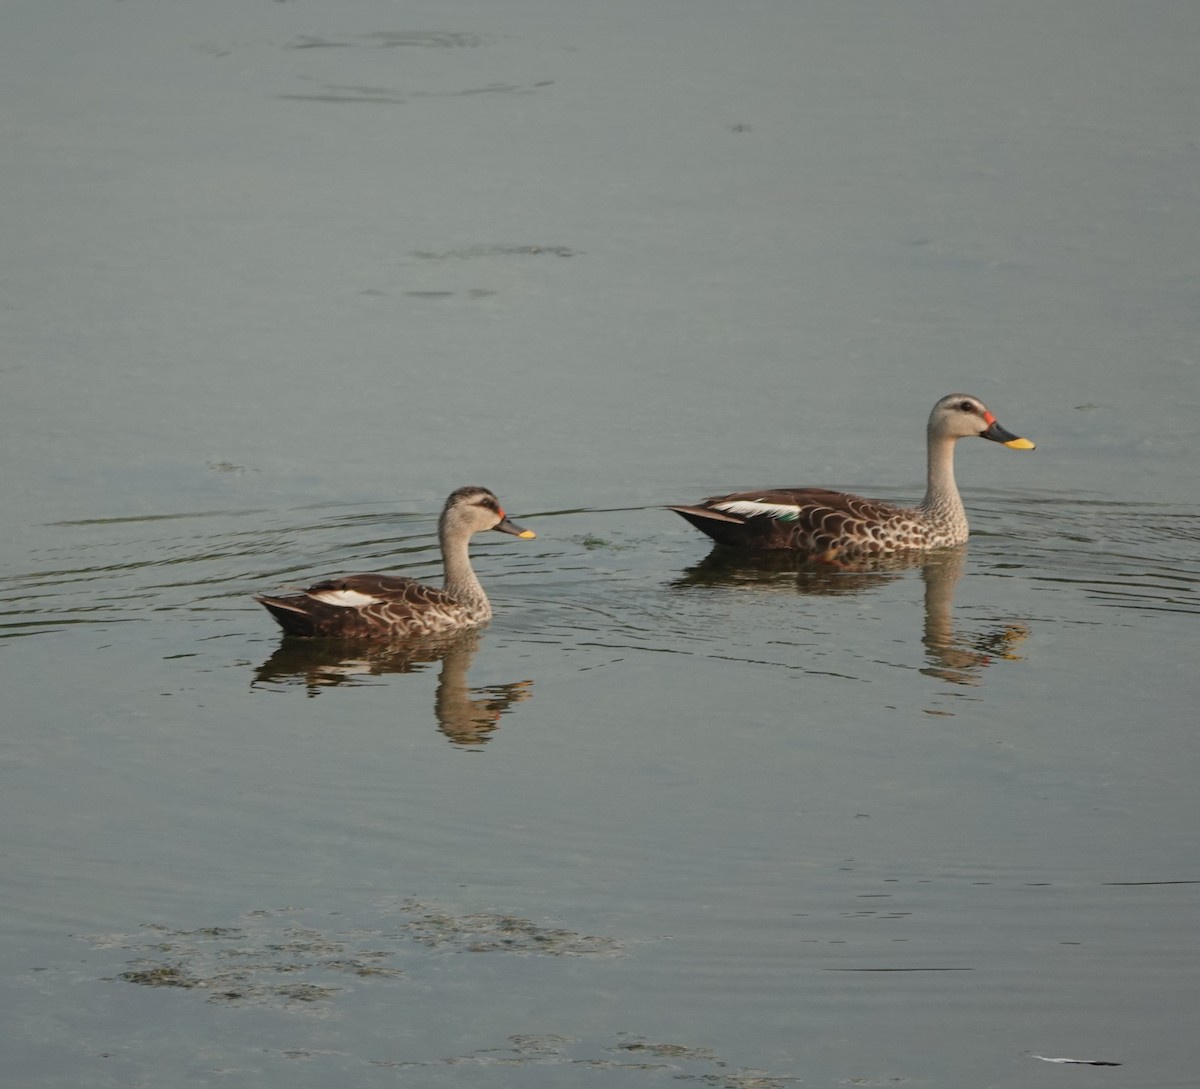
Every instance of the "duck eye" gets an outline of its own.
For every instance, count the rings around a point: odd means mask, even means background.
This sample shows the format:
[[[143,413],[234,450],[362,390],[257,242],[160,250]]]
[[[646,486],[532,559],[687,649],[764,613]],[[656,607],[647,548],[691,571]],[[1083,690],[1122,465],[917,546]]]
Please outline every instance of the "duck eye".
[[[972,402],[963,400],[958,407],[961,411],[969,413],[975,413],[975,407]]]

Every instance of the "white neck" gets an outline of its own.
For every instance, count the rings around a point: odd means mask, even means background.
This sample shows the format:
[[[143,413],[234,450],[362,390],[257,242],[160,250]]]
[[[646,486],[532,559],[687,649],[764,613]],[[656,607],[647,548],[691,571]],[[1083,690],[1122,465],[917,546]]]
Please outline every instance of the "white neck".
[[[471,565],[469,554],[469,534],[443,523],[439,527],[439,536],[444,566],[444,589],[462,604],[471,608],[485,618],[491,615],[491,608],[485,593]]]
[[[927,492],[919,508],[936,520],[947,525],[962,527],[965,540],[966,515],[955,480],[953,463],[956,438],[943,435],[939,436],[931,433],[928,437]]]

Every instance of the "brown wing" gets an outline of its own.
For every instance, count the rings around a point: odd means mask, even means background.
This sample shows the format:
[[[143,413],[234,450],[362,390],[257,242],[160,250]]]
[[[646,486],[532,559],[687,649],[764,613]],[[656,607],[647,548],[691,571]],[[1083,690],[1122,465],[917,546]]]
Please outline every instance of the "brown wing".
[[[358,574],[324,579],[314,584],[301,594],[284,597],[258,596],[257,600],[270,610],[288,634],[308,636],[377,637],[382,635],[427,634],[465,625],[473,619],[459,602],[443,590],[403,577],[374,574]],[[346,594],[345,601],[336,601],[338,594]]]
[[[385,600],[395,606],[409,605],[420,608],[435,604],[448,604],[455,600],[439,588],[427,585],[406,577],[369,573],[330,577],[320,581],[305,589],[305,595],[316,596],[324,592],[346,591]]]
[[[375,625],[382,624],[388,627],[404,627],[410,625],[421,629],[428,628],[435,617],[463,612],[462,604],[441,588],[428,585],[406,577],[367,573],[333,577],[321,581],[306,589],[305,595],[316,602],[343,612],[355,611],[361,614],[365,622]],[[363,604],[354,604],[352,599],[341,606],[333,600],[322,601],[323,593],[336,594],[340,592],[364,596]]]
[[[885,502],[821,488],[768,488],[710,497],[698,506],[673,508],[717,542],[737,547],[793,550],[819,558],[847,558],[869,556],[919,543],[906,541],[899,528],[905,521],[905,511]]]

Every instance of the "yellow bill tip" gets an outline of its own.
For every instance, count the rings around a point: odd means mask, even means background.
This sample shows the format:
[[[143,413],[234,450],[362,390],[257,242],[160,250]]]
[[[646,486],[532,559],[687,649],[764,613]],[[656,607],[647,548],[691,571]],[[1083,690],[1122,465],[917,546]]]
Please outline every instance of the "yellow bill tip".
[[[1035,444],[1029,440],[1024,438],[1019,437],[1004,443],[1004,445],[1010,448],[1022,450],[1032,450],[1036,448]]]
[[[531,530],[525,529],[518,534],[519,537],[527,539],[532,539],[536,538],[536,533]]]

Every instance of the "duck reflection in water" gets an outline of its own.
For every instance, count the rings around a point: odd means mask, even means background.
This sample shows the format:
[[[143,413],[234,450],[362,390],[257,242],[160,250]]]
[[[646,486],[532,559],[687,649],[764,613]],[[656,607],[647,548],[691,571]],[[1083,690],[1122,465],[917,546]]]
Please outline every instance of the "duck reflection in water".
[[[954,595],[965,565],[966,545],[925,553],[895,553],[850,566],[814,562],[785,551],[736,551],[718,546],[700,563],[686,570],[675,586],[706,585],[788,587],[804,595],[822,596],[853,595],[876,589],[900,577],[907,569],[920,568],[925,587],[922,640],[927,663],[920,673],[959,685],[981,685],[981,672],[996,660],[1020,660],[1016,649],[1030,632],[1026,625],[1015,620],[998,621],[979,631],[956,630],[953,614]]]
[[[475,747],[486,743],[499,726],[500,717],[515,704],[531,697],[532,680],[471,688],[466,681],[468,672],[479,646],[482,633],[475,629],[446,636],[394,643],[360,640],[303,640],[286,638],[279,647],[255,672],[255,685],[304,685],[310,698],[327,688],[368,683],[366,679],[387,674],[421,672],[440,661],[441,669],[433,709],[439,729],[453,745]]]

